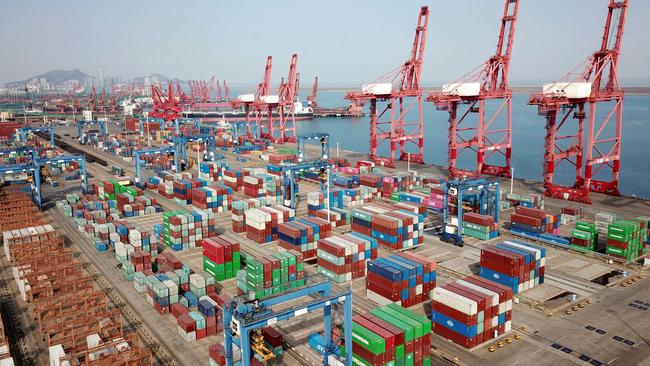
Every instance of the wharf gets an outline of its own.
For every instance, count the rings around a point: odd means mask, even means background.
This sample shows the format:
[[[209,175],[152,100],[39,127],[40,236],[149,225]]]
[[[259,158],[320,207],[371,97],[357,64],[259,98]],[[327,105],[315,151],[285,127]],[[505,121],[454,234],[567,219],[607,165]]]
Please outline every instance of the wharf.
[[[536,365],[581,365],[580,354],[607,364],[641,364],[650,362],[650,348],[644,341],[650,338],[650,318],[642,311],[630,308],[627,304],[637,301],[650,302],[650,280],[641,279],[626,287],[618,286],[630,278],[622,277],[623,270],[632,275],[644,275],[644,268],[631,263],[610,263],[607,259],[553,246],[547,246],[547,279],[546,283],[521,295],[513,311],[514,332],[524,337],[490,353],[486,345],[470,352],[436,335],[433,336],[432,350],[436,356],[432,364],[448,364],[448,360],[457,360],[458,364],[528,364],[532,354]],[[441,241],[436,236],[426,235],[424,244],[412,250],[438,262],[438,284],[442,285],[476,272],[481,248],[494,242],[514,237],[504,233],[500,238],[485,242],[470,239],[464,247],[457,247]],[[277,324],[278,329],[284,333],[289,351],[285,353],[283,364],[316,365],[322,362],[319,355],[306,344],[306,336],[322,329],[322,317],[318,314],[311,314]],[[587,216],[604,210],[625,217],[634,217],[650,212],[650,201],[628,197],[613,197],[592,193],[593,206],[582,205]],[[188,347],[175,333],[168,334],[173,327],[173,319],[161,321],[157,314],[150,312],[158,319],[150,319],[143,313],[142,318],[159,342],[163,342],[158,336],[170,338],[169,352],[177,353],[180,346],[184,351],[178,354],[185,355],[190,348],[201,364],[207,363],[207,345],[199,342]],[[128,177],[133,175],[133,167],[131,163],[90,147],[77,144],[75,138],[67,137],[65,141],[87,153],[107,159],[108,167],[89,163],[88,170],[97,179],[113,178],[109,167],[116,165],[125,168]],[[242,252],[253,255],[262,255],[274,250],[276,243],[258,244],[246,239],[245,235],[232,233],[230,229],[230,212],[217,213],[217,228],[241,239]],[[112,287],[125,287],[125,300],[133,309],[138,307],[145,312],[151,307],[138,303],[144,298],[122,282],[122,275],[116,268],[99,268],[109,280],[115,278]],[[353,293],[353,312],[358,313],[366,312],[378,305],[365,297],[365,279],[350,282]],[[195,271],[201,271],[201,248],[174,253]],[[232,167],[265,166],[265,161],[251,155],[246,163],[235,160],[238,155],[220,150]],[[514,191],[520,194],[541,193],[541,183],[514,179]],[[446,175],[446,169],[437,166],[411,164],[411,169],[423,173],[431,173],[441,178]],[[147,195],[158,200],[164,210],[175,210],[187,207],[147,190]],[[127,219],[147,229],[162,221],[159,214]],[[553,211],[577,204],[545,197],[546,208]],[[351,161],[368,159],[366,154],[340,150],[339,155]],[[93,252],[87,255],[109,267],[115,261]],[[236,292],[235,280],[220,282],[224,290],[233,296]],[[314,183],[300,182],[300,194],[319,189]],[[587,299],[592,303],[569,315],[564,310],[578,303],[585,304]],[[74,246],[90,248],[89,239],[82,237],[74,238]],[[429,315],[431,305],[421,304],[411,308],[418,313]],[[383,172],[407,171],[407,162],[397,162],[397,169],[382,168]],[[306,215],[306,200],[301,200],[295,216]],[[307,145],[307,155],[315,156],[320,153],[320,147]],[[586,330],[587,325],[608,331],[604,336]],[[613,340],[612,335],[635,341],[632,346]],[[305,271],[309,274],[317,272],[315,264],[307,262]],[[56,192],[49,186],[45,194],[46,199],[54,199]],[[221,341],[221,335],[209,338],[209,344]],[[338,233],[350,231],[348,226],[335,229]],[[577,303],[568,302],[567,297],[575,294]],[[509,180],[502,179],[502,187],[509,187]],[[383,247],[378,255],[385,257],[388,253]],[[145,168],[143,174],[145,178],[153,173]],[[569,350],[559,350],[555,348],[558,343]],[[56,210],[50,210],[52,216],[62,215]],[[240,193],[235,193],[234,199],[244,198]],[[73,224],[68,220],[67,224],[61,222],[62,227]]]

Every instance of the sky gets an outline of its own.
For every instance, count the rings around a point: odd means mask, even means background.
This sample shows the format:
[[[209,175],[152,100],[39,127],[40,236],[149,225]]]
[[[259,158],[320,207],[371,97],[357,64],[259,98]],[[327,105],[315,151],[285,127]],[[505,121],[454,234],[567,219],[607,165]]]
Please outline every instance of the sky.
[[[307,0],[239,1],[208,0],[106,1],[71,0],[61,1],[0,0],[0,48],[3,52],[0,82],[20,80],[54,69],[79,69],[95,76],[100,66],[105,75],[126,78],[157,73],[180,79],[208,79],[213,75],[234,85],[252,84],[261,81],[267,54],[274,57],[273,81],[287,74],[290,57],[293,52],[299,53],[298,68],[304,84],[318,74],[321,85],[356,84],[373,81],[408,59],[419,7],[426,4],[431,8],[422,76],[424,84],[438,85],[442,82],[453,81],[483,62],[494,52],[504,0],[409,1],[379,0],[341,0],[311,1]],[[557,80],[585,60],[599,45],[609,0],[521,0],[511,67],[511,85],[535,85],[540,82]],[[619,67],[619,79],[626,85],[650,85],[650,21],[650,0],[631,0]]]

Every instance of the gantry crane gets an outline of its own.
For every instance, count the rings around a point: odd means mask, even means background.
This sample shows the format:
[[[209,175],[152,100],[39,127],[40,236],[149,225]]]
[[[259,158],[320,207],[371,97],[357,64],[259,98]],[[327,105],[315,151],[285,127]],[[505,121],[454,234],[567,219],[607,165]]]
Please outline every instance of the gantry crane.
[[[161,88],[152,83],[151,87],[153,103],[153,110],[148,115],[154,118],[162,118],[166,121],[172,121],[179,117],[181,109],[177,100],[174,95],[173,87],[170,81],[168,85],[167,93],[166,97],[162,92]]]
[[[361,92],[349,92],[345,98],[355,103],[370,101],[370,159],[382,166],[394,167],[395,155],[399,144],[399,159],[419,163],[424,163],[423,154],[424,143],[423,136],[423,123],[421,73],[429,15],[429,8],[425,6],[420,9],[410,57],[404,64],[370,84],[363,85]],[[390,142],[390,154],[388,158],[380,157],[376,154],[379,144],[386,141]],[[407,153],[406,148],[407,142],[417,146],[417,153]],[[416,117],[411,120],[409,115],[414,108],[417,108]],[[378,102],[384,102],[383,110],[378,111]]]
[[[544,178],[545,196],[585,203],[591,203],[589,196],[590,191],[614,195],[619,195],[618,187],[622,130],[622,112],[624,93],[617,79],[617,69],[628,5],[628,0],[610,0],[600,49],[560,81],[544,85],[542,93],[532,95],[529,104],[538,106],[538,113],[546,118],[546,128],[544,166]],[[575,166],[575,181],[572,187],[562,186],[554,182],[555,167],[563,161],[567,161]],[[603,176],[610,170],[611,181],[597,180],[593,178],[599,173]],[[588,121],[585,145],[584,140],[584,120]],[[560,129],[574,131],[560,133]],[[607,128],[611,121],[615,125]]]
[[[448,170],[451,178],[474,177],[483,174],[505,177],[510,177],[511,171],[512,135],[511,131],[512,121],[512,91],[508,85],[510,64],[519,4],[519,0],[506,0],[495,54],[484,63],[452,83],[443,85],[442,90],[429,94],[426,100],[435,104],[436,109],[449,112]],[[458,167],[457,160],[461,153],[469,149],[476,153],[476,164],[473,170],[465,170]],[[503,157],[503,165],[489,164],[487,160],[497,164]]]
[[[237,129],[241,126],[246,126],[246,136],[253,136],[253,131],[257,131],[255,135],[259,138],[262,133],[262,113],[265,107],[262,101],[262,97],[268,94],[272,69],[272,56],[267,56],[263,81],[258,84],[255,94],[244,94],[238,95],[236,99],[230,102],[230,105],[234,108],[238,108],[244,106],[245,117],[244,124],[238,125],[233,125],[233,129],[237,130],[237,137],[239,136],[239,132]],[[266,135],[268,136],[269,132],[267,128]],[[251,122],[251,112],[253,119]],[[255,128],[254,123],[258,126]]]
[[[313,108],[317,107],[318,106],[317,102],[318,82],[318,76],[315,76],[314,83],[312,87],[312,91],[310,95],[307,98],[308,104]]]
[[[265,123],[263,122],[267,130],[262,133],[262,137],[266,138],[275,143],[296,142],[294,105],[297,77],[297,69],[298,55],[294,53],[291,58],[288,75],[286,81],[282,81],[279,87],[278,94],[276,95],[261,94],[261,101],[266,107]],[[265,86],[266,84],[266,77],[265,73]],[[275,115],[277,113],[277,120]]]

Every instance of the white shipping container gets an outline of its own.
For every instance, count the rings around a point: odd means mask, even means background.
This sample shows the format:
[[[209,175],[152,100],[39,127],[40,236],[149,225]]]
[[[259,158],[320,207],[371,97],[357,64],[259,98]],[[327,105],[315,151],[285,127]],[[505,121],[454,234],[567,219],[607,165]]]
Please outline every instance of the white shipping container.
[[[434,290],[433,299],[434,300],[468,315],[473,315],[478,313],[478,307],[476,302],[450,291],[440,287],[436,287]]]

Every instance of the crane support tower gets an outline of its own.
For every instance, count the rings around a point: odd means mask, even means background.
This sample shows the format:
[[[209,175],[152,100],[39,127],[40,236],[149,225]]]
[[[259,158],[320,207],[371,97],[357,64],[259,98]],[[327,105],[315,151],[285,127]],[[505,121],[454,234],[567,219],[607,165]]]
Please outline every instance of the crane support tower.
[[[134,182],[136,186],[140,187],[144,187],[141,177],[141,157],[148,155],[170,154],[170,153],[174,155],[174,165],[172,166],[172,170],[178,172],[179,162],[179,156],[175,147],[161,147],[159,148],[154,148],[141,150],[137,150],[133,151],[134,167]]]
[[[505,0],[499,35],[495,54],[482,64],[452,83],[443,85],[441,91],[430,93],[426,100],[433,103],[437,110],[449,112],[448,151],[448,168],[450,178],[477,177],[482,174],[504,177],[511,177],[512,132],[512,91],[508,85],[510,64],[519,4],[519,0]],[[458,158],[466,149],[476,152],[476,164],[474,170],[465,170],[458,167]],[[495,164],[488,164],[488,159]],[[495,165],[501,161],[503,165]]]
[[[261,136],[268,136],[270,133],[269,127],[263,125],[262,114],[266,107],[262,101],[262,96],[268,95],[270,85],[270,81],[272,69],[272,56],[267,56],[263,81],[258,84],[256,92],[253,94],[244,94],[238,95],[236,99],[230,102],[231,106],[235,108],[238,108],[243,105],[245,113],[246,133],[247,136],[252,136],[252,131],[256,129],[249,123],[253,122],[258,125],[256,135]],[[267,127],[265,132],[262,127]],[[251,114],[253,119],[251,122]]]
[[[425,6],[420,9],[410,58],[403,65],[381,77],[374,82],[362,86],[362,91],[348,93],[345,98],[354,103],[360,104],[366,101],[370,101],[370,159],[379,165],[394,167],[395,156],[399,145],[399,160],[406,160],[410,158],[411,162],[424,163],[423,151],[424,143],[421,77],[421,73],[429,15],[429,8]],[[387,141],[390,143],[390,154],[388,158],[378,156],[378,149],[380,144]],[[407,143],[417,146],[417,153],[408,153],[406,149]],[[412,113],[416,115],[414,119],[410,119]]]
[[[557,82],[543,85],[542,93],[532,95],[529,104],[538,106],[538,114],[546,118],[546,129],[544,163],[544,184],[546,196],[590,204],[589,191],[619,196],[618,184],[621,155],[622,115],[624,92],[618,81],[617,69],[629,0],[610,0],[600,49],[594,53],[583,63]],[[564,160],[575,167],[575,183],[570,187],[554,183],[555,168]],[[597,173],[599,178],[610,176],[609,181],[595,179]]]

